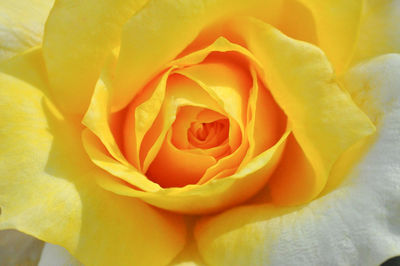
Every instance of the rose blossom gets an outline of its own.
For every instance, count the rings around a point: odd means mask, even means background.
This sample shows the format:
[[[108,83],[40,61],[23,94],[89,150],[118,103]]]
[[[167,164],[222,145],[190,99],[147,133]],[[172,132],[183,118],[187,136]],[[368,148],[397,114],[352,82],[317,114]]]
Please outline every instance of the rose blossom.
[[[165,0],[143,1],[82,1],[58,0],[50,10],[51,3],[44,1],[37,4],[7,1],[0,9],[7,17],[1,25],[2,34],[0,90],[1,209],[0,228],[18,230],[67,249],[71,255],[86,265],[164,265],[190,261],[212,265],[300,265],[349,264],[375,265],[400,252],[398,229],[399,187],[399,94],[400,48],[398,18],[400,5],[398,1],[322,1],[313,0],[235,1]],[[57,247],[46,244],[41,264],[52,257]]]

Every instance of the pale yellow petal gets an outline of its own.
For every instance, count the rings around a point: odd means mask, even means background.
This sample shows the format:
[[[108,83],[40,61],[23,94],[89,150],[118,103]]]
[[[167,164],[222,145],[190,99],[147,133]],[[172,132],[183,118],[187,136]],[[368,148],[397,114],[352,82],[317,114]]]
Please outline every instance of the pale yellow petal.
[[[308,8],[309,8],[314,17],[318,43],[322,50],[326,53],[336,72],[342,73],[347,67],[354,52],[359,31],[359,27],[363,8],[363,0],[356,0],[352,1],[344,0],[298,0]]]
[[[14,228],[38,238],[64,247],[86,265],[141,264],[166,264],[174,258],[184,245],[185,227],[179,217],[155,209],[136,199],[121,197],[106,191],[95,183],[95,178],[108,175],[92,164],[83,149],[80,139],[80,126],[75,126],[73,120],[60,114],[46,95],[47,91],[42,91],[27,83],[5,74],[1,73],[0,78],[1,87],[0,92],[0,153],[2,160],[0,164],[0,204],[1,208],[0,229]],[[40,67],[34,68],[30,65],[20,63],[19,68],[27,72],[40,71]],[[159,256],[152,254],[156,249]]]
[[[353,60],[353,63],[357,63],[362,60],[389,53],[400,53],[400,25],[399,21],[400,13],[400,2],[397,0],[388,0],[384,1],[376,0],[365,0],[363,16],[360,26],[360,31],[355,53]]]
[[[89,1],[59,0],[55,4],[47,20],[43,43],[44,54],[50,83],[58,105],[63,107],[64,112],[83,114],[88,107],[89,101],[107,56],[119,43],[122,25],[145,4],[147,0],[93,0]]]
[[[49,12],[53,4],[54,0],[1,0],[0,5],[0,62],[12,57],[31,48],[42,44],[42,40],[45,22]]]

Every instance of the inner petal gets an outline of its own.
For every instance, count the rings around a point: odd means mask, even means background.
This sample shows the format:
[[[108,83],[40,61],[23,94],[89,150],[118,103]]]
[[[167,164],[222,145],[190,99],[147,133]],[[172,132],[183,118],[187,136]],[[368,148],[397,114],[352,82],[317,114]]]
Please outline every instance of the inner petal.
[[[194,147],[203,148],[210,148],[218,146],[224,142],[227,138],[229,134],[229,119],[220,119],[215,121],[209,122],[202,122],[196,121],[191,123],[191,126],[187,133],[188,140]]]

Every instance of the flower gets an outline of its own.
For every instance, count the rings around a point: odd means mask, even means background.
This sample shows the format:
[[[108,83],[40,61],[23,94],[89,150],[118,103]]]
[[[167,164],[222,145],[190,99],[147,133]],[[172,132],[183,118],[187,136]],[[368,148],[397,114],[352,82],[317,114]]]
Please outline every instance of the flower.
[[[55,2],[46,20],[51,3],[41,1],[37,13],[28,3],[7,1],[0,9],[10,19],[1,24],[6,45],[1,49],[4,60],[0,66],[0,152],[2,156],[0,186],[0,229],[16,229],[48,242],[65,247],[75,258],[88,265],[162,265],[196,259],[210,265],[259,264],[318,265],[330,262],[337,264],[377,264],[400,252],[397,211],[400,207],[399,148],[399,79],[397,74],[400,70],[398,17],[400,5],[398,1],[318,1],[314,0],[228,1],[222,0],[84,1],[59,0]]]

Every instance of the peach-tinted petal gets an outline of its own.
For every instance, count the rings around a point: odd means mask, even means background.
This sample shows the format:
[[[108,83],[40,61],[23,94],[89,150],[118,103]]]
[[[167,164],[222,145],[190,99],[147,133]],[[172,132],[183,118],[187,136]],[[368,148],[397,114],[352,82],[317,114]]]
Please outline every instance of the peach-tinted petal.
[[[115,179],[107,178],[100,176],[97,180],[98,184],[104,188],[117,194],[122,195],[140,198],[149,203],[158,207],[179,212],[195,214],[214,212],[230,206],[233,206],[252,196],[263,187],[280,160],[284,145],[289,132],[286,132],[276,144],[272,147],[249,162],[245,168],[238,172],[230,176],[209,182],[201,186],[195,185],[189,185],[182,188],[171,188],[152,193],[139,191],[128,187]]]
[[[210,155],[201,154],[197,154],[177,149],[170,141],[170,136],[167,135],[161,148],[146,173],[149,178],[163,187],[181,187],[190,184],[196,184],[206,170],[208,168],[216,162],[215,158]]]
[[[151,82],[144,90],[141,94],[139,94],[129,106],[127,116],[126,114],[123,130],[123,135],[124,139],[123,142],[125,153],[129,161],[139,169],[141,169],[141,164],[139,160],[139,153],[143,139],[147,132],[151,127],[159,113],[165,96],[167,80],[170,73],[173,69],[171,68],[160,77]]]
[[[272,97],[268,89],[260,82],[254,69],[252,68],[251,70],[253,78],[253,86],[250,92],[247,114],[248,114],[248,132],[249,150],[241,165],[243,166],[252,158],[263,152],[273,145],[277,141],[283,133],[286,127],[287,120],[284,114]]]
[[[178,107],[183,106],[196,106],[220,112],[223,112],[214,100],[194,82],[180,75],[174,74],[168,81],[168,89],[163,104],[155,121],[143,140],[140,153],[140,157],[143,164],[142,168],[145,173],[149,166],[157,154],[163,142],[166,135],[176,118]]]

